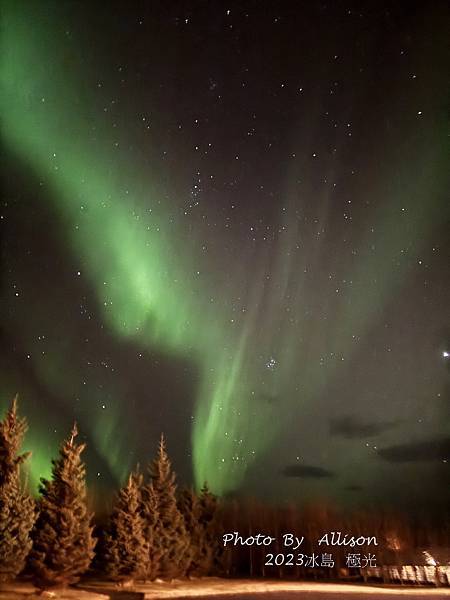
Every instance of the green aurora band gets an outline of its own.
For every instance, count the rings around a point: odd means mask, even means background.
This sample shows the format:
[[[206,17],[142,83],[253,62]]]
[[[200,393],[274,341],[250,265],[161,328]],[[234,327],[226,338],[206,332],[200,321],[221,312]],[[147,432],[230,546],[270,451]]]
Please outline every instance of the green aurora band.
[[[424,243],[435,224],[441,201],[433,191],[441,169],[439,140],[431,133],[426,157],[418,147],[412,161],[425,166],[411,179],[411,161],[396,176],[397,186],[373,187],[369,196],[383,199],[373,232],[369,226],[343,265],[337,253],[324,254],[320,239],[304,232],[305,219],[295,211],[297,189],[294,183],[307,167],[287,174],[286,209],[280,213],[278,252],[254,255],[251,277],[243,264],[234,268],[232,278],[217,285],[203,277],[196,277],[198,263],[202,261],[200,236],[192,240],[184,226],[175,202],[165,200],[168,195],[155,174],[131,164],[126,152],[126,138],[113,148],[110,129],[94,116],[99,94],[77,71],[76,63],[69,73],[64,57],[74,57],[74,44],[43,10],[38,15],[16,3],[5,4],[3,12],[1,67],[3,134],[7,145],[45,184],[58,212],[59,221],[75,258],[83,266],[81,274],[93,287],[107,327],[119,338],[130,338],[149,348],[158,347],[175,356],[190,356],[200,367],[202,376],[192,427],[192,457],[197,487],[207,480],[214,491],[220,494],[240,488],[257,458],[269,450],[292,417],[292,402],[282,400],[295,395],[303,405],[315,401],[328,387],[321,370],[322,356],[333,363],[332,375],[344,368],[359,342],[377,322],[379,314],[404,282],[398,275],[398,264],[388,257],[398,256],[419,237]],[[111,408],[82,424],[119,483],[133,466],[125,458],[130,436],[117,385],[108,391],[118,399]],[[53,348],[51,369],[37,355],[33,357],[35,371],[50,392],[63,400],[68,386],[78,394],[82,387],[67,360],[78,333],[67,326],[65,349]],[[339,272],[346,284],[335,301],[323,308],[329,315],[326,323],[310,320],[307,308],[311,300],[311,271]],[[47,473],[55,444],[43,449],[38,440],[49,439],[45,424],[32,417],[28,445],[33,451],[31,474],[33,482]],[[326,227],[332,203],[332,186],[315,200],[321,214],[314,227],[318,231]],[[408,224],[403,225],[401,208],[406,197],[410,211]],[[242,310],[233,312],[226,298],[239,298]],[[302,380],[301,392],[290,385],[294,375]],[[35,319],[51,321],[37,305]],[[264,363],[276,356],[277,369],[267,369]],[[304,186],[305,211],[311,190]],[[8,327],[20,329],[20,323],[8,323]],[[382,247],[384,252],[373,253],[372,249]],[[429,198],[425,211],[423,197]]]
[[[186,275],[195,271],[181,262],[183,243],[177,250],[171,240],[177,237],[174,225],[158,213],[161,203],[157,200],[150,214],[144,202],[158,194],[147,181],[137,190],[136,177],[112,151],[97,152],[91,134],[92,123],[80,116],[82,109],[76,101],[81,89],[71,86],[61,64],[53,60],[52,69],[48,68],[58,35],[49,23],[20,13],[17,6],[11,6],[3,14],[2,58],[1,75],[3,94],[4,137],[11,148],[28,163],[49,187],[64,221],[69,224],[68,239],[87,271],[86,275],[96,290],[106,323],[118,336],[133,337],[148,345],[159,345],[176,353],[194,355],[203,365],[206,374],[212,373],[212,380],[205,376],[203,395],[198,400],[198,424],[193,435],[195,471],[198,485],[207,479],[216,491],[237,487],[243,474],[242,469],[233,462],[244,454],[240,448],[243,436],[239,434],[241,411],[231,404],[230,393],[238,384],[243,365],[229,359],[230,351],[210,351],[219,347],[225,335],[215,312],[221,308],[210,303],[199,310],[196,306],[198,295]],[[131,465],[125,463],[117,439],[129,440],[130,436],[123,434],[123,419],[121,414],[101,414],[90,427],[95,444],[119,481],[123,480]],[[69,369],[59,349],[55,348],[51,373],[43,362],[34,366],[49,390],[64,397]],[[206,447],[220,431],[233,432],[233,439]],[[42,461],[39,450],[34,450],[33,469],[42,473]],[[244,353],[246,330],[230,341],[230,350],[237,341]],[[256,435],[247,458],[251,459],[260,444]],[[231,454],[230,465],[224,465],[222,458]],[[245,430],[247,443],[251,432],[248,425]],[[70,340],[77,332],[63,333]],[[171,239],[163,233],[171,229]]]

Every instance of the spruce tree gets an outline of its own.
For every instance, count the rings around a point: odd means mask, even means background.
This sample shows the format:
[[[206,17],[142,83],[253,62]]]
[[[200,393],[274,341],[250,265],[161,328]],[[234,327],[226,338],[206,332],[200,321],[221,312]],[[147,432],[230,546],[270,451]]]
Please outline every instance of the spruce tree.
[[[211,575],[213,571],[218,552],[219,545],[215,530],[215,520],[217,508],[217,498],[209,491],[205,482],[199,497],[192,488],[184,489],[180,494],[178,503],[185,520],[186,525],[191,541],[192,559],[188,571],[188,575],[199,576]]]
[[[145,579],[153,580],[158,576],[160,561],[162,553],[161,545],[157,544],[155,539],[156,531],[156,526],[159,519],[157,498],[153,486],[152,481],[143,486],[143,479],[142,474],[139,474],[138,484],[141,490],[141,514],[143,518],[144,526],[144,536],[148,546],[149,552],[146,565]]]
[[[24,568],[26,559],[31,547],[30,533],[35,520],[35,505],[33,500],[22,487],[21,478],[21,466],[28,457],[29,453],[19,454],[23,439],[28,427],[25,418],[19,418],[17,412],[17,396],[13,401],[3,421],[0,421],[0,582],[12,579],[18,575]]]
[[[166,451],[164,437],[161,436],[157,457],[150,466],[151,486],[158,517],[154,529],[153,543],[149,554],[155,553],[159,560],[153,569],[153,576],[168,579],[185,576],[188,570],[191,559],[191,551],[189,535],[186,529],[184,519],[177,505],[176,496],[175,474],[174,474]]]
[[[200,521],[207,530],[210,535],[214,535],[214,529],[216,524],[218,507],[218,499],[209,489],[206,481],[201,489],[199,498],[200,510]]]
[[[75,424],[70,438],[61,445],[59,458],[52,461],[52,480],[42,479],[40,488],[41,496],[38,504],[39,515],[32,533],[33,546],[29,556],[29,566],[35,584],[40,587],[64,586],[76,583],[84,572],[88,569],[94,554],[95,541],[92,532],[91,520],[92,516],[88,511],[86,499],[85,467],[80,458],[86,444],[76,444],[77,429]]]
[[[199,496],[200,513],[199,520],[203,530],[203,541],[207,550],[203,564],[204,574],[212,575],[217,566],[223,547],[220,543],[220,539],[217,531],[218,509],[218,498],[210,491],[205,481]]]
[[[144,535],[144,521],[141,508],[141,494],[140,485],[141,479],[138,474],[131,474],[127,483],[118,493],[104,538],[103,545],[104,550],[102,558],[105,574],[110,578],[117,581],[132,581],[136,578],[145,577],[148,568],[149,550],[149,544]]]
[[[190,537],[191,551],[191,560],[187,574],[197,576],[204,574],[203,563],[205,555],[205,549],[203,537],[203,529],[200,523],[200,505],[198,497],[192,488],[185,488],[179,493],[178,504],[179,508],[184,518],[186,528]]]

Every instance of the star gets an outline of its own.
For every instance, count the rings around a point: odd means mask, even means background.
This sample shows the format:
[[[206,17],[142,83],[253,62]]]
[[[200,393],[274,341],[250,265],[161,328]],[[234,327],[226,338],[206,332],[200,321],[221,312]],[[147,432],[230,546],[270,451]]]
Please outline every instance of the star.
[[[276,362],[275,358],[271,357],[267,362],[265,366],[266,366],[266,368],[270,370],[274,370],[277,365],[277,360]]]

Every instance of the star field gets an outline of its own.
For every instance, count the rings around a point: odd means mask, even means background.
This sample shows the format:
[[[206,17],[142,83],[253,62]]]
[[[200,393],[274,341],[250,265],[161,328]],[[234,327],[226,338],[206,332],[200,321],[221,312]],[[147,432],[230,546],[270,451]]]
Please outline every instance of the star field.
[[[2,407],[17,391],[30,424],[31,480],[49,473],[50,459],[75,418],[88,445],[87,459],[92,486],[99,491],[119,485],[138,461],[145,464],[163,430],[180,479],[201,486],[205,479],[218,494],[248,493],[270,499],[321,498],[347,505],[404,502],[416,495],[418,503],[446,503],[445,480],[448,475],[449,326],[447,129],[445,80],[448,67],[445,3],[340,2],[284,3],[134,3],[114,9],[49,1],[25,11],[14,2],[5,3],[1,61],[3,131],[6,154],[0,221],[2,229],[1,354]]]

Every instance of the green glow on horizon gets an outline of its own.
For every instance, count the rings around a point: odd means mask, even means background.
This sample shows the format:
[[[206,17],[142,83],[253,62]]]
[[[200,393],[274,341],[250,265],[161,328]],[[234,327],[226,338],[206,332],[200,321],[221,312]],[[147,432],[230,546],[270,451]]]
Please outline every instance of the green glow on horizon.
[[[23,450],[32,454],[25,464],[23,469],[29,483],[29,488],[35,495],[39,487],[41,478],[51,479],[52,459],[57,456],[58,448],[58,444],[54,444],[54,447],[43,447],[43,440],[46,436],[42,436],[31,430],[27,433],[25,446]]]

